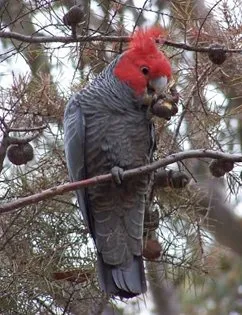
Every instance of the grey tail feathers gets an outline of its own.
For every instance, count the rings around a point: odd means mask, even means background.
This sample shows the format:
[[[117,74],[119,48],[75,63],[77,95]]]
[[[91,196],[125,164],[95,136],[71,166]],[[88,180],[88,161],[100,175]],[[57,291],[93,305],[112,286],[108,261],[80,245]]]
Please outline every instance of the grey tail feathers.
[[[134,256],[133,261],[129,267],[113,266],[109,265],[104,262],[100,253],[98,253],[98,275],[99,283],[101,288],[106,294],[118,296],[122,298],[131,298],[143,293],[145,293],[147,289],[142,256]]]

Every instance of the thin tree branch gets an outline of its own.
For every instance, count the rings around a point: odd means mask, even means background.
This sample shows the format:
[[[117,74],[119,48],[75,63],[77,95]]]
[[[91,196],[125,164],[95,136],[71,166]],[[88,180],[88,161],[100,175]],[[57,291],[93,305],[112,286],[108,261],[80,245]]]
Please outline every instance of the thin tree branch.
[[[106,36],[104,35],[78,36],[75,38],[71,36],[33,36],[23,35],[19,33],[6,31],[0,31],[0,38],[14,39],[22,42],[31,43],[51,43],[56,42],[63,43],[88,42],[98,41],[105,42],[129,42],[131,38],[128,36]],[[166,40],[164,40],[162,44],[169,46],[179,49],[190,51],[194,51],[204,53],[208,53],[212,49],[209,47],[197,47],[193,46],[183,43],[178,43]],[[237,53],[242,53],[242,49],[236,49],[224,48],[224,52]]]
[[[76,190],[82,187],[86,187],[88,186],[110,181],[112,178],[112,174],[104,174],[106,175],[101,175],[80,181],[65,184],[57,186],[51,188],[35,194],[26,197],[20,198],[14,201],[4,204],[0,204],[0,214],[7,213],[25,206],[37,203],[53,197],[58,195],[62,195],[65,193]],[[221,158],[236,162],[242,162],[242,155],[236,154],[222,153],[222,152],[203,149],[197,150],[192,150],[184,152],[175,153],[160,160],[144,166],[129,170],[124,172],[124,179],[125,179],[139,175],[146,174],[156,170],[157,169],[168,165],[184,159],[197,158],[212,158],[217,159]]]
[[[47,128],[47,125],[43,125],[43,126],[32,127],[20,128],[14,127],[10,127],[8,128],[8,132],[26,132],[41,131],[46,128]]]
[[[4,159],[5,159],[8,146],[9,146],[8,137],[9,136],[4,135],[3,136],[0,142],[0,173],[2,172],[3,168]]]
[[[29,142],[34,140],[35,139],[39,136],[38,132],[37,134],[32,135],[28,137],[23,138],[19,138],[13,137],[8,136],[8,142],[9,146],[11,144],[24,144],[29,143]]]

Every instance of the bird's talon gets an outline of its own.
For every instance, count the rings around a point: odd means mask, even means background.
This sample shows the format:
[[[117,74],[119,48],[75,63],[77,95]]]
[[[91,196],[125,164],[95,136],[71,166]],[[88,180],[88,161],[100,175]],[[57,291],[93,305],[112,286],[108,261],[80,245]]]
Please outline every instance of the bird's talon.
[[[111,173],[113,178],[113,181],[116,183],[114,184],[120,185],[122,183],[124,175],[123,172],[124,174],[124,170],[121,168],[117,166],[116,166],[111,169]]]

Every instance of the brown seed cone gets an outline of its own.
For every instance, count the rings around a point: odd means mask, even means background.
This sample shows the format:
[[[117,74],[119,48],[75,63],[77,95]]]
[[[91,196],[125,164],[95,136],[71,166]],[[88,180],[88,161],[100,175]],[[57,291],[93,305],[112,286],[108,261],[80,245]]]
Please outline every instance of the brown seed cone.
[[[63,21],[64,25],[71,26],[75,26],[79,23],[82,22],[84,15],[82,10],[79,6],[75,5],[76,6],[72,6],[68,12],[63,16]]]
[[[214,177],[220,177],[224,176],[226,172],[225,171],[222,166],[219,160],[212,160],[209,165],[209,169],[211,173]]]
[[[215,64],[220,65],[225,61],[227,57],[226,52],[224,49],[224,46],[217,43],[213,44],[212,43],[209,47],[210,49],[208,53],[208,56],[211,61]]]
[[[153,260],[159,258],[162,250],[161,246],[157,240],[148,239],[148,240],[144,242],[143,255],[143,256],[149,260]]]
[[[7,152],[7,156],[11,163],[12,163],[15,165],[21,165],[25,164],[33,159],[34,155],[34,153],[32,145],[28,143],[24,144],[13,144],[9,146]]]
[[[234,166],[234,162],[229,160],[223,160],[225,159],[221,160],[221,164],[223,169],[224,169],[225,172],[229,172],[233,170]]]
[[[159,99],[152,107],[151,111],[155,116],[169,120],[172,117],[170,116],[174,116],[178,111],[177,105],[174,103],[172,103],[162,99]]]

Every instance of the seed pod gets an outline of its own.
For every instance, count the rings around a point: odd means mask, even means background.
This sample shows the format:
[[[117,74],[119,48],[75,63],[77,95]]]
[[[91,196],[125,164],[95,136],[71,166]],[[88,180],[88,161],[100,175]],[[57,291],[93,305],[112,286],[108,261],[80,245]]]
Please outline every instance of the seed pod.
[[[214,177],[220,177],[224,176],[226,172],[225,171],[219,160],[212,160],[210,164],[209,165],[209,169],[211,173]]]
[[[220,161],[223,169],[224,169],[225,172],[229,172],[233,170],[234,166],[234,162],[229,160],[224,160],[224,159]]]
[[[234,165],[234,162],[226,159],[218,159],[211,161],[211,162],[209,166],[210,171],[213,176],[218,177],[224,176],[224,174],[229,172],[233,169]]]
[[[152,106],[151,111],[154,115],[165,119],[170,120],[171,116],[175,115],[178,111],[176,104],[169,102],[166,100],[160,99]]]
[[[68,12],[63,16],[63,21],[64,25],[72,27],[71,28],[73,37],[76,37],[76,28],[78,23],[82,22],[84,15],[82,10],[79,6],[75,5],[76,6],[72,6]]]
[[[28,143],[24,143],[26,144],[13,144],[9,146],[7,152],[7,156],[11,163],[12,163],[15,165],[21,165],[25,164],[33,159],[34,155],[34,153],[32,145]]]
[[[79,6],[75,5],[76,6],[72,6],[68,12],[63,16],[63,21],[64,25],[69,26],[76,25],[82,21],[83,19],[83,12],[81,8]]]
[[[209,47],[208,56],[211,61],[215,64],[220,65],[225,61],[227,57],[226,52],[224,49],[224,46],[217,43],[213,44],[212,43]]]
[[[153,260],[159,258],[162,250],[161,246],[157,240],[148,239],[146,242],[144,242],[143,256],[149,260]]]

